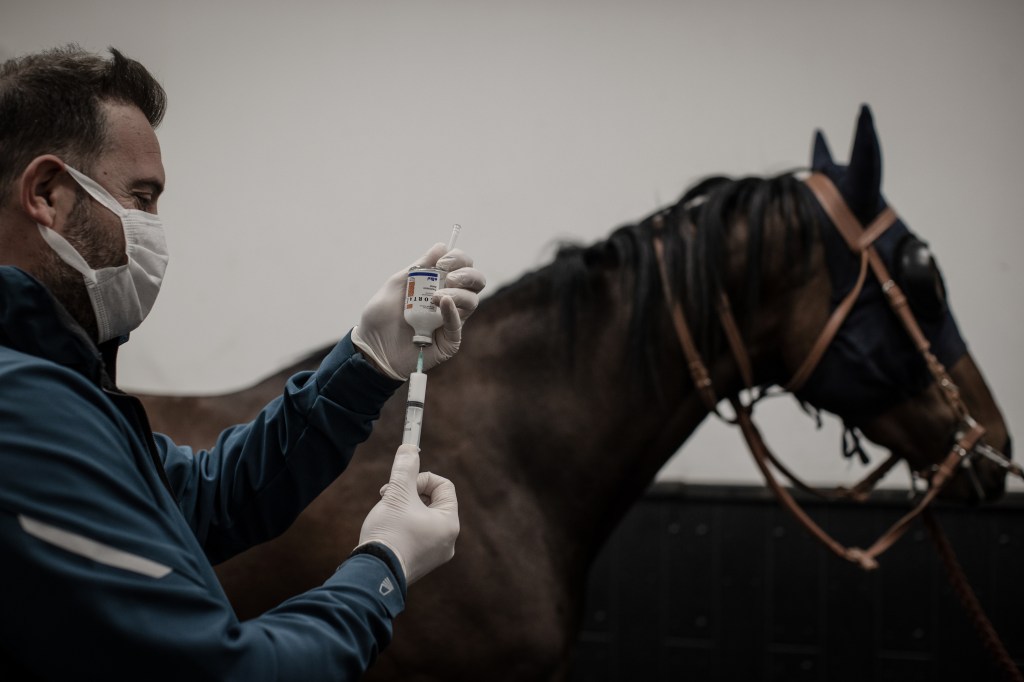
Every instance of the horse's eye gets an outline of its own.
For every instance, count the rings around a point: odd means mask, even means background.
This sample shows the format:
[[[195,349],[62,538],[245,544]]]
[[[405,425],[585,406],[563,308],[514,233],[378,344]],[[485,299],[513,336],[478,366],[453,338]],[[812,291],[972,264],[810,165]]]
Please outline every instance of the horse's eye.
[[[946,293],[943,279],[930,250],[927,244],[912,235],[906,235],[897,247],[893,275],[907,297],[913,312],[926,321],[939,322],[946,313]]]

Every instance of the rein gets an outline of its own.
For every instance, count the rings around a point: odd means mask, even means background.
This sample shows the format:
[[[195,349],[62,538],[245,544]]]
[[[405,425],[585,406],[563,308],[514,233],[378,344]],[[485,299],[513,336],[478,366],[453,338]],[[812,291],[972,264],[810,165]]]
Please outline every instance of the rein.
[[[878,567],[877,557],[901,538],[913,521],[922,516],[946,568],[951,585],[974,624],[983,643],[1005,675],[1011,682],[1024,682],[1024,677],[1011,659],[990,621],[985,615],[929,506],[962,466],[981,492],[970,461],[977,455],[992,459],[1009,472],[1024,479],[1024,471],[1001,453],[980,441],[986,431],[969,413],[952,378],[931,351],[929,343],[911,311],[907,299],[886,268],[873,244],[898,218],[888,206],[865,229],[849,209],[835,185],[824,175],[816,172],[804,180],[853,253],[860,257],[860,269],[855,285],[835,309],[805,359],[784,388],[794,393],[808,380],[856,302],[870,269],[882,286],[888,302],[912,340],[961,425],[949,453],[928,479],[928,488],[911,511],[898,520],[868,548],[847,547],[830,536],[805,511],[773,474],[772,465],[780,471],[797,487],[821,497],[844,497],[863,502],[875,485],[900,459],[893,454],[852,489],[839,489],[832,494],[822,493],[799,481],[771,452],[753,421],[753,407],[765,394],[755,392],[751,362],[724,291],[717,302],[719,318],[728,344],[751,399],[746,404],[736,395],[728,396],[735,415],[730,418],[722,415],[709,373],[694,342],[681,302],[673,296],[664,256],[664,247],[659,231],[664,228],[663,213],[653,216],[654,245],[666,302],[695,387],[708,410],[727,422],[738,425],[758,467],[781,504],[815,537],[838,556],[871,571]]]
[[[929,370],[960,423],[955,442],[942,462],[928,477],[928,488],[911,511],[898,520],[868,548],[848,547],[835,540],[810,517],[774,475],[772,466],[780,471],[799,488],[822,497],[842,497],[863,501],[877,483],[900,459],[894,454],[852,489],[839,489],[833,493],[822,493],[799,481],[771,452],[753,421],[753,407],[763,394],[745,403],[737,396],[728,396],[735,416],[723,416],[709,373],[695,343],[681,303],[673,294],[665,262],[664,247],[658,231],[665,226],[662,213],[653,217],[655,249],[664,293],[675,331],[688,365],[689,372],[700,397],[708,409],[725,421],[739,426],[758,467],[781,504],[815,537],[838,556],[870,571],[878,567],[877,557],[894,544],[929,506],[952,478],[957,468],[963,466],[973,476],[970,464],[972,456],[980,455],[994,459],[1010,472],[1024,477],[1021,468],[980,441],[986,431],[969,413],[952,378],[930,350],[930,345],[911,311],[906,297],[888,271],[873,244],[898,218],[891,208],[884,209],[867,228],[863,227],[846,204],[835,185],[823,174],[813,173],[805,181],[849,247],[860,258],[860,269],[855,285],[833,312],[804,361],[784,388],[794,393],[807,381],[852,309],[865,282],[869,268],[880,283],[888,302],[924,359]],[[748,392],[755,395],[752,365],[724,291],[716,304],[726,339]]]

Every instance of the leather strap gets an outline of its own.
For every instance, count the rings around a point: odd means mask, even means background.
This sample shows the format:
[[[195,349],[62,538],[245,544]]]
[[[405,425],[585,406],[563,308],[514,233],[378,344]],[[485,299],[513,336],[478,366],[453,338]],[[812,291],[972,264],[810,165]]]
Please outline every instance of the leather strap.
[[[727,295],[722,291],[719,301],[718,312],[727,342],[731,350],[741,376],[747,389],[753,391],[754,383],[752,363],[746,350],[739,329],[731,312],[731,307]]]
[[[832,538],[811,519],[774,476],[773,465],[798,487],[823,497],[843,497],[862,500],[899,458],[893,455],[852,489],[840,488],[828,496],[806,485],[791,473],[768,448],[752,420],[753,403],[745,405],[735,396],[729,397],[735,416],[732,420],[722,417],[709,373],[690,332],[682,305],[673,292],[664,257],[664,246],[660,233],[664,222],[661,213],[651,219],[655,229],[653,240],[665,300],[693,382],[708,410],[739,426],[757,465],[780,502],[808,531],[839,556],[869,570],[877,567],[876,557],[890,547],[934,499],[950,479],[963,458],[967,457],[984,433],[984,429],[970,417],[951,378],[929,349],[928,341],[919,328],[904,296],[886,269],[873,244],[897,219],[895,212],[886,207],[866,230],[855,217],[832,182],[822,174],[812,174],[806,182],[852,251],[860,256],[860,269],[856,283],[830,317],[808,355],[786,387],[790,391],[798,390],[807,381],[853,307],[863,287],[869,266],[879,280],[892,308],[900,318],[950,404],[969,428],[962,434],[932,478],[927,492],[913,509],[898,521],[866,550],[846,547]],[[751,362],[727,297],[723,291],[718,302],[718,314],[730,349],[746,387],[753,391],[754,381]]]
[[[868,266],[868,256],[866,252],[862,252],[859,274],[854,286],[833,312],[808,355],[790,380],[785,386],[786,390],[794,393],[801,389],[811,375],[852,309],[865,283]]]
[[[673,295],[673,291],[665,264],[664,247],[660,234],[655,232],[653,242],[656,253],[664,296],[670,312],[670,316],[683,352],[688,364],[688,368],[695,387],[708,410],[717,413],[718,399],[713,388],[709,373],[701,358],[687,323],[681,302]],[[657,220],[655,226],[660,227],[661,221]]]
[[[769,467],[768,448],[752,420],[749,406],[742,406],[734,397],[730,397],[738,423],[758,466],[770,487],[784,508],[796,518],[808,531],[837,556],[857,564],[866,571],[878,568],[877,557],[894,544],[906,531],[912,522],[928,507],[950,479],[961,461],[983,435],[984,429],[977,424],[954,445],[933,477],[927,493],[920,499],[913,509],[897,521],[866,550],[858,547],[848,547],[835,540],[812,519],[778,481]]]
[[[800,488],[819,494],[793,476],[769,450],[752,420],[753,403],[744,406],[735,395],[729,397],[739,426],[757,465],[781,504],[815,537],[835,554],[868,570],[878,568],[877,557],[898,541],[917,517],[923,515],[934,537],[938,525],[930,515],[930,505],[953,476],[958,466],[969,464],[971,455],[986,430],[971,418],[955,384],[933,354],[902,293],[882,263],[873,244],[896,220],[896,214],[888,207],[864,230],[829,179],[815,173],[806,181],[853,252],[861,257],[860,271],[855,286],[833,313],[809,354],[786,387],[795,392],[807,380],[852,308],[863,286],[869,264],[880,282],[892,308],[900,318],[948,401],[967,430],[957,434],[957,441],[931,478],[928,489],[912,510],[897,521],[867,549],[843,546],[817,525],[773,475],[770,464],[781,471]],[[666,269],[660,235],[656,233],[654,240],[665,298],[695,384],[708,407],[721,417],[709,375],[690,334],[681,306],[673,295]],[[719,314],[727,340],[746,387],[753,392],[753,374],[750,360],[724,291],[719,302]],[[974,611],[983,636],[1010,679],[1020,681],[1024,679],[974,598],[973,602],[964,600],[969,612]],[[852,489],[836,491],[862,502],[874,486],[900,459],[892,453],[889,458]],[[1024,471],[999,453],[986,453],[982,443],[982,454],[996,460],[1011,472],[1024,477]],[[951,569],[951,583],[963,591],[971,590],[960,570],[958,581]],[[660,230],[663,226],[663,216],[659,213],[652,222]],[[944,536],[936,541],[942,555]],[[953,555],[946,541],[946,554]]]
[[[810,188],[833,223],[852,251],[867,255],[871,267],[889,301],[890,306],[900,320],[915,346],[922,355],[930,371],[957,415],[962,420],[970,416],[960,397],[959,392],[945,368],[930,351],[930,344],[917,322],[911,310],[907,299],[888,271],[873,245],[874,241],[896,221],[896,214],[888,207],[879,214],[868,228],[864,229],[848,207],[834,183],[823,174],[814,173],[805,180],[805,184]]]

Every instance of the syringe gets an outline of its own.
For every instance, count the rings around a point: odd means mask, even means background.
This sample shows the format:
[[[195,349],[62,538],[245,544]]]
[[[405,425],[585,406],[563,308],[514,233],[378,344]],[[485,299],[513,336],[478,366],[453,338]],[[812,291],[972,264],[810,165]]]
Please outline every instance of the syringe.
[[[420,370],[410,375],[403,437],[402,444],[412,444],[419,448],[423,416],[427,375]]]
[[[461,225],[454,223],[452,232],[446,249],[446,253],[451,251],[454,247],[457,239],[461,230]]]
[[[413,343],[419,347],[416,371],[410,374],[404,430],[402,443],[419,447],[422,425],[427,377],[423,370],[423,349],[432,343],[432,335],[434,330],[443,323],[439,310],[436,316],[436,325],[433,320],[427,324],[429,331],[425,328],[422,316],[417,317],[415,326],[409,317],[410,303],[417,305],[423,302],[415,300],[417,285],[413,278],[421,273],[410,273],[409,292],[406,303],[406,318],[414,330]],[[447,246],[446,253],[452,250],[461,230],[461,226],[455,223]],[[435,288],[440,283],[435,283]]]

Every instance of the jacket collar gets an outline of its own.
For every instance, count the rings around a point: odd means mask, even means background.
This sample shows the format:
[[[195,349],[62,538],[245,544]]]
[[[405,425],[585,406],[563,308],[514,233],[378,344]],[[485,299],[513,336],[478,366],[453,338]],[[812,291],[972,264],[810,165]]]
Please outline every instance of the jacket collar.
[[[21,352],[49,360],[78,371],[97,384],[112,387],[117,348],[126,338],[111,340],[98,347],[82,328],[40,282],[21,269],[11,266],[0,266],[0,344]]]

